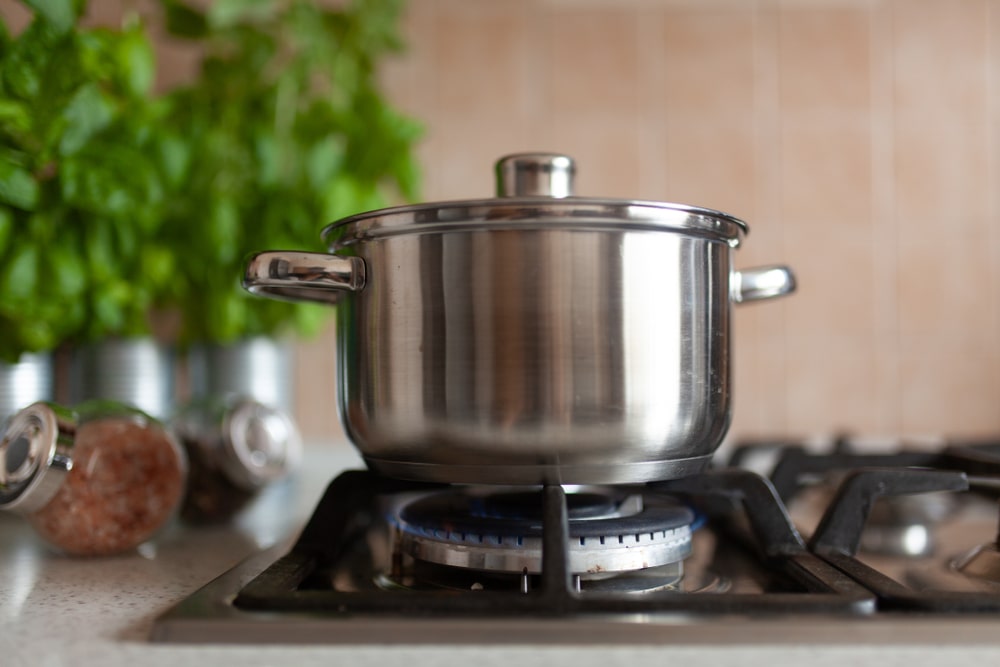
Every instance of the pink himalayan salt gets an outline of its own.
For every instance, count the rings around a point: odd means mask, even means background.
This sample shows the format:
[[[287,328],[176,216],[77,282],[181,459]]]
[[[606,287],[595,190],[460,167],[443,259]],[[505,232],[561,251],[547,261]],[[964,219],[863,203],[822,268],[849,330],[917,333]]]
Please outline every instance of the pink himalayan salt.
[[[129,550],[150,538],[170,517],[182,498],[186,469],[184,456],[175,442],[161,427],[118,417],[105,417],[79,424],[72,450],[73,465],[56,494],[48,504],[28,517],[40,535],[56,547],[74,555],[106,555]]]

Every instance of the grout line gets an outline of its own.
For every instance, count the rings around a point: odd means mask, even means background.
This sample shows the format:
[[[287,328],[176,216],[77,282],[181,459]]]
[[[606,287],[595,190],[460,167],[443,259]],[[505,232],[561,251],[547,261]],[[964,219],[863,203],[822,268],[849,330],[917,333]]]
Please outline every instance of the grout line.
[[[781,214],[780,195],[781,180],[780,75],[778,63],[779,15],[776,3],[772,0],[757,0],[754,9],[754,38],[755,78],[754,93],[756,170],[757,174],[755,216],[774,221],[778,246],[775,250],[778,257],[785,257],[784,222]],[[766,422],[764,427],[775,432],[786,433],[790,427],[789,374],[786,347],[788,320],[786,304],[777,302],[768,306],[773,312],[771,316],[758,318],[757,370],[763,376],[772,375],[771,379],[780,378],[773,395],[763,397],[764,404],[758,407]],[[776,366],[780,372],[769,371]]]
[[[875,265],[881,269],[876,275],[874,351],[879,357],[877,368],[879,386],[877,428],[892,433],[900,433],[902,426],[902,387],[901,383],[898,281],[899,262],[897,225],[894,202],[894,100],[895,58],[893,34],[893,9],[891,5],[876,4],[870,11],[871,24],[870,39],[871,80],[872,184],[872,243],[886,249]]]
[[[997,85],[1000,74],[1000,51],[996,42],[996,37],[1000,28],[1000,13],[995,0],[986,4],[986,19],[988,28],[986,48],[987,58],[987,110],[986,139],[988,148],[987,155],[987,183],[995,183],[1000,174],[997,169],[1000,162],[1000,143],[995,120],[1000,112],[1000,90]],[[990,325],[994,341],[1000,334],[1000,271],[1000,232],[995,224],[990,224],[989,229],[989,241],[992,252],[990,268],[989,284],[992,288],[992,297],[989,301],[991,310]],[[987,214],[990,220],[994,220],[1000,212],[1000,201],[995,187],[990,187],[988,191]],[[992,359],[994,371],[994,399],[1000,394],[1000,373],[997,364],[1000,359]],[[992,427],[1000,432],[1000,417]]]
[[[658,93],[649,92],[637,95],[638,110],[635,136],[639,169],[639,182],[636,189],[640,195],[655,198],[662,198],[662,184],[655,154],[663,152],[659,141],[652,140],[659,137],[659,133],[653,129],[657,124],[665,126],[665,121],[658,101],[650,100],[650,96]],[[640,85],[646,85],[655,90],[662,86],[662,78],[663,63],[661,58],[643,58],[642,53],[647,52],[661,53],[653,48],[656,43],[656,29],[660,26],[662,14],[654,9],[645,8],[636,10],[634,18],[637,31],[637,61],[640,67],[636,78]]]

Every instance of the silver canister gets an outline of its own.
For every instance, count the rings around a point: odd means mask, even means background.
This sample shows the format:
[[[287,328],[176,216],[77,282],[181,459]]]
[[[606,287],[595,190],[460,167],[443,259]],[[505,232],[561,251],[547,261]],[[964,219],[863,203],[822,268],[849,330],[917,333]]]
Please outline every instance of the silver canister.
[[[53,366],[51,354],[46,352],[22,354],[16,363],[0,363],[0,423],[21,409],[39,401],[47,401],[53,399]]]
[[[205,400],[213,397],[238,396],[249,398],[288,413],[292,413],[294,404],[294,357],[291,344],[287,341],[265,337],[254,337],[226,344],[200,344],[193,347],[187,356],[192,400]]]
[[[117,401],[136,408],[158,419],[168,419],[174,407],[174,356],[172,350],[151,338],[111,338],[75,348],[70,366],[69,387],[69,402],[73,404],[96,399]]]

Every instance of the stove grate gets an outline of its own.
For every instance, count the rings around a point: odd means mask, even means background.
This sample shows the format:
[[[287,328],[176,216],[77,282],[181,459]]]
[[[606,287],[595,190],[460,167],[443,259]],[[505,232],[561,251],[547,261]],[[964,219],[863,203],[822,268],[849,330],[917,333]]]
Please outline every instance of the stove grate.
[[[357,538],[359,529],[376,519],[376,498],[381,494],[438,489],[443,486],[386,479],[367,471],[347,471],[333,481],[293,548],[246,585],[235,598],[235,607],[254,611],[314,612],[349,615],[358,613],[415,616],[519,615],[558,616],[613,613],[656,614],[782,614],[813,613],[863,615],[875,612],[875,598],[851,577],[807,549],[770,483],[752,472],[725,469],[670,482],[652,483],[650,489],[721,502],[721,506],[741,503],[753,528],[752,542],[756,542],[767,575],[783,582],[775,591],[762,593],[717,592],[701,594],[665,592],[638,595],[586,592],[579,593],[568,565],[569,514],[565,493],[558,485],[543,488],[543,544],[540,586],[528,591],[362,591],[318,590],[304,585],[312,574],[335,563]]]

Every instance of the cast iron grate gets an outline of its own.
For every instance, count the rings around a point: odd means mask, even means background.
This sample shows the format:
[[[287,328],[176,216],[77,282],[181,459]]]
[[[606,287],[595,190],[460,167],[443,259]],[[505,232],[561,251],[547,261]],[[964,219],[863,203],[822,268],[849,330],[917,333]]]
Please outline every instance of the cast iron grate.
[[[368,471],[346,471],[332,482],[293,548],[244,587],[233,603],[243,610],[337,614],[379,614],[395,616],[502,616],[506,615],[565,616],[604,613],[763,614],[813,613],[863,615],[875,612],[875,597],[840,569],[808,550],[769,481],[747,470],[722,469],[678,480],[648,484],[651,491],[671,493],[707,502],[716,518],[725,518],[738,505],[752,528],[746,539],[757,547],[761,567],[771,576],[786,582],[775,593],[679,593],[630,595],[576,591],[568,565],[568,512],[565,494],[559,485],[543,488],[543,547],[540,585],[525,593],[518,591],[360,591],[318,590],[303,584],[317,571],[334,565],[357,536],[356,524],[376,514],[376,499],[380,494],[443,488],[442,486],[388,480]]]
[[[857,558],[862,533],[874,502],[880,497],[939,492],[967,492],[973,487],[985,495],[995,496],[1000,488],[1000,443],[992,442],[953,443],[939,451],[902,451],[895,453],[863,454],[850,451],[850,442],[845,438],[839,438],[832,453],[809,453],[799,444],[776,441],[747,443],[735,450],[729,464],[740,465],[754,450],[771,449],[779,453],[770,478],[774,488],[784,502],[788,502],[802,489],[809,476],[837,471],[849,471],[809,541],[809,549],[877,595],[877,610],[941,613],[1000,613],[1000,597],[996,593],[975,591],[917,590],[906,586],[868,565]],[[995,539],[1000,546],[1000,534]]]

